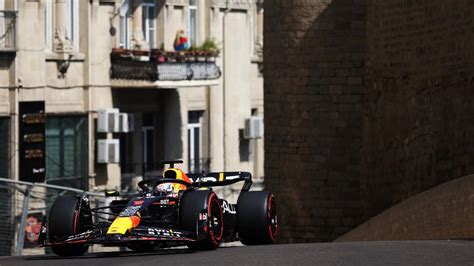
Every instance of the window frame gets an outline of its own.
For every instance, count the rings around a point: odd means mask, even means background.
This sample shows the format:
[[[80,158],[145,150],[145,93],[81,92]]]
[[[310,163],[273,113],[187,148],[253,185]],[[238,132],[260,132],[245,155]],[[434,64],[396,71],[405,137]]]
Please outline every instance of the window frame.
[[[142,3],[142,29],[145,40],[149,45],[151,49],[152,49],[156,48],[157,44],[157,40],[156,36],[157,34],[156,19],[156,4],[154,0],[144,0]],[[152,11],[153,16],[150,18],[149,16],[150,8]],[[154,26],[150,28],[150,21],[151,19],[151,25],[153,25]],[[150,36],[150,30],[154,33]]]
[[[47,114],[46,120],[45,131],[46,164],[46,171],[47,175],[46,182],[59,185],[70,182],[72,180],[77,180],[78,183],[69,183],[74,187],[82,189],[87,189],[88,185],[89,149],[89,145],[88,145],[90,137],[88,127],[88,116],[77,114],[66,115],[56,114]],[[81,160],[78,168],[77,165],[72,165],[72,169],[66,169],[67,166],[65,161],[68,152],[65,148],[68,140],[66,137],[66,130],[71,130],[63,124],[68,122],[68,119],[77,119],[75,127],[76,130],[79,123],[83,127],[79,131],[74,131],[74,135],[69,135],[69,137],[79,138],[83,137],[82,142],[74,142],[75,148],[78,148],[82,150],[74,150],[74,156],[73,161],[77,164],[77,160]],[[58,137],[58,161],[54,161],[55,154],[51,154],[51,152],[57,152],[47,147],[52,143],[50,137]],[[56,119],[61,127],[55,128],[50,128],[48,122],[55,119]],[[58,130],[58,135],[51,134],[51,129]],[[52,170],[49,166],[50,162],[54,164],[56,168]],[[56,177],[55,173],[57,167],[57,175]],[[63,134],[61,134],[61,130],[63,130]],[[62,135],[64,139],[60,139]]]
[[[53,47],[53,37],[52,39],[53,33],[53,0],[47,0],[45,1],[44,14],[44,42],[44,46],[46,50],[51,51]]]
[[[123,4],[120,6],[119,10],[119,47],[124,49],[128,49],[131,47],[130,42],[131,44],[130,24],[129,20],[130,14],[130,1],[128,0],[124,0]],[[125,11],[125,14],[123,14],[123,11]],[[126,10],[121,10],[124,9]]]
[[[67,37],[70,39],[74,50],[78,51],[79,47],[79,3],[82,1],[72,0],[67,0],[68,8],[68,12],[67,21],[68,19],[66,30]]]
[[[201,171],[203,167],[202,163],[203,155],[203,117],[204,111],[200,110],[195,111],[188,111],[188,123],[187,127],[188,141],[188,168],[189,172],[194,172]],[[198,158],[195,158],[195,130],[197,130],[198,136]],[[190,118],[194,115],[197,119],[197,122],[190,122]],[[196,161],[198,162],[196,166]]]
[[[187,31],[188,40],[189,46],[193,45],[197,45],[199,41],[199,36],[198,31],[199,29],[198,24],[199,26],[198,11],[198,0],[189,0],[188,4],[187,25],[188,30]],[[191,13],[194,13],[194,25],[191,22],[191,17],[192,19]],[[193,28],[192,29],[192,24],[195,27]],[[191,3],[194,2],[194,4]]]

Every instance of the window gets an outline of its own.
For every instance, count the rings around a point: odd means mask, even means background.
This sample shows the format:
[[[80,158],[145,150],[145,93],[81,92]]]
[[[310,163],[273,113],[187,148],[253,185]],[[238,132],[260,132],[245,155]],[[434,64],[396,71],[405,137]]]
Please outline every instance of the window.
[[[0,46],[1,48],[5,48],[5,43],[6,31],[7,26],[6,19],[6,14],[2,13],[0,19],[0,31],[1,35],[5,35],[4,37],[0,38]],[[0,0],[0,10],[5,10],[4,0]]]
[[[197,0],[189,0],[189,4],[188,25],[188,36],[190,44],[191,45],[197,45],[198,40],[197,37],[198,36],[197,31],[198,30],[197,25]]]
[[[142,141],[143,139],[143,168],[144,172],[154,170],[155,155],[154,126],[154,118],[153,113],[144,113],[143,116]]]
[[[249,162],[250,160],[250,140],[245,138],[244,135],[244,129],[239,129],[239,156],[240,162]]]
[[[119,16],[120,14],[120,26],[119,24],[120,31],[119,35],[120,33],[119,39],[120,37],[120,42],[119,47],[124,48],[128,49],[130,46],[130,39],[129,28],[128,24],[129,24],[128,20],[129,14],[129,2],[128,0],[124,0],[120,7]]]
[[[68,8],[68,14],[67,29],[66,27],[67,32],[67,36],[71,41],[74,49],[78,49],[79,43],[79,2],[81,1],[75,0],[67,0]]]
[[[51,50],[52,46],[52,25],[53,21],[52,16],[53,12],[52,11],[52,0],[46,0],[45,5],[45,12],[44,17],[45,15],[44,28],[45,26],[44,35],[44,42],[45,49]]]
[[[202,167],[202,126],[201,119],[204,111],[192,111],[188,113],[188,154],[189,172],[194,173],[200,172],[203,170]]]
[[[149,44],[150,48],[156,48],[156,26],[155,28],[156,21],[155,17],[156,11],[154,0],[144,0],[142,6],[143,10],[142,11],[143,18],[142,23],[143,23],[142,27],[144,34],[145,39]]]
[[[8,153],[9,151],[9,142],[10,144],[9,138],[10,134],[9,133],[9,119],[7,118],[0,118],[0,141],[0,154],[0,178],[9,178],[9,167],[8,167],[10,162]]]
[[[0,183],[0,203],[0,216],[2,220],[2,225],[0,228],[0,249],[0,256],[11,256],[12,239],[16,236],[14,235],[17,221],[15,216],[12,215],[12,203],[13,195],[15,190],[8,186],[4,186],[4,184]],[[0,177],[5,178],[9,178],[9,166],[10,160],[9,156],[10,136],[10,118],[0,118]]]
[[[47,117],[46,124],[46,169],[47,183],[83,189],[87,189],[88,183],[87,175],[88,163],[88,138],[87,133],[88,127],[87,118],[78,116],[76,117]]]

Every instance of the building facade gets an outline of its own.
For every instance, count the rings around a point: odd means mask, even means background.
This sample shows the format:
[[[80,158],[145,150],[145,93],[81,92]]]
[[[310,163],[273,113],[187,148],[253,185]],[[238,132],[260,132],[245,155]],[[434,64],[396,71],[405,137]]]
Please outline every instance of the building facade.
[[[136,184],[140,179],[158,176],[161,170],[160,161],[167,159],[184,159],[183,170],[194,172],[236,170],[253,172],[255,180],[263,180],[263,138],[245,136],[245,120],[254,117],[263,117],[263,77],[262,73],[263,23],[263,1],[177,0],[94,0],[90,1],[68,0],[1,0],[0,6],[0,64],[0,176],[19,181],[19,102],[44,101],[46,117],[45,155],[47,183],[90,190],[97,189],[136,189]],[[131,126],[127,132],[99,132],[98,111],[114,109],[127,114],[127,121]],[[98,162],[99,140],[119,140],[119,159],[109,163]],[[194,47],[195,54],[174,51],[175,36],[181,31],[187,38],[187,46]],[[207,43],[214,47],[213,53],[199,54],[199,48]]]
[[[160,170],[159,161],[166,159],[183,159],[185,170],[245,170],[254,172],[257,177],[263,176],[261,139],[247,139],[242,136],[246,118],[263,115],[263,78],[261,72],[262,24],[263,7],[254,1],[147,1],[80,1],[68,0],[10,1],[0,1],[4,11],[3,27],[5,35],[15,41],[4,38],[2,52],[2,81],[0,112],[2,129],[6,127],[2,140],[8,136],[13,140],[18,139],[18,101],[45,101],[47,120],[46,124],[47,178],[50,182],[54,176],[60,179],[69,175],[80,178],[81,187],[118,186],[122,176],[139,177],[153,176]],[[133,72],[140,73],[147,71],[142,65],[130,63],[124,71],[132,73],[128,76],[113,75],[121,66],[111,53],[141,55],[137,62],[151,60],[149,54],[155,51],[174,51],[173,43],[178,30],[183,30],[191,46],[198,46],[207,40],[212,40],[221,52],[215,59],[220,75],[207,79],[189,79],[152,80],[133,77]],[[97,110],[115,108],[130,115],[133,131],[126,133],[97,133]],[[98,139],[120,139],[120,162],[105,164],[96,163]],[[1,172],[7,171],[10,178],[18,179],[16,145],[10,140],[9,151],[11,159]],[[8,15],[14,21],[9,24]]]

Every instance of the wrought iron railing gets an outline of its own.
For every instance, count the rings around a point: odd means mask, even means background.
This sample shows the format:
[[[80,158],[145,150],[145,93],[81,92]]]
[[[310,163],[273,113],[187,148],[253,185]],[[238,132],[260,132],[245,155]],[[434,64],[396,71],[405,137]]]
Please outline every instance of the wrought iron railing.
[[[179,53],[175,52],[171,52],[153,51],[149,52],[118,49],[114,49],[111,54],[111,72],[110,74],[112,79],[144,80],[151,81],[171,81],[194,80],[211,80],[218,79],[221,75],[221,71],[215,62],[216,54],[212,53],[184,52]]]
[[[16,34],[16,27],[17,11],[0,11],[0,51],[17,51]]]

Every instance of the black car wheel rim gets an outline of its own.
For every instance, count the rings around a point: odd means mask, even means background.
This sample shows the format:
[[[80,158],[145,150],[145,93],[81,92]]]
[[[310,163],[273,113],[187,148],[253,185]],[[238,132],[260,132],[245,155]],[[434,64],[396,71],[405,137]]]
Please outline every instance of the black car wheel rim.
[[[276,206],[273,195],[270,195],[268,199],[267,210],[268,225],[268,229],[269,235],[272,241],[274,241],[276,237],[278,229],[278,225],[277,212]]]
[[[211,197],[209,209],[210,213],[209,218],[209,226],[212,233],[211,234],[213,238],[217,241],[218,241],[222,238],[223,230],[222,212],[218,201],[215,195],[211,196]]]

